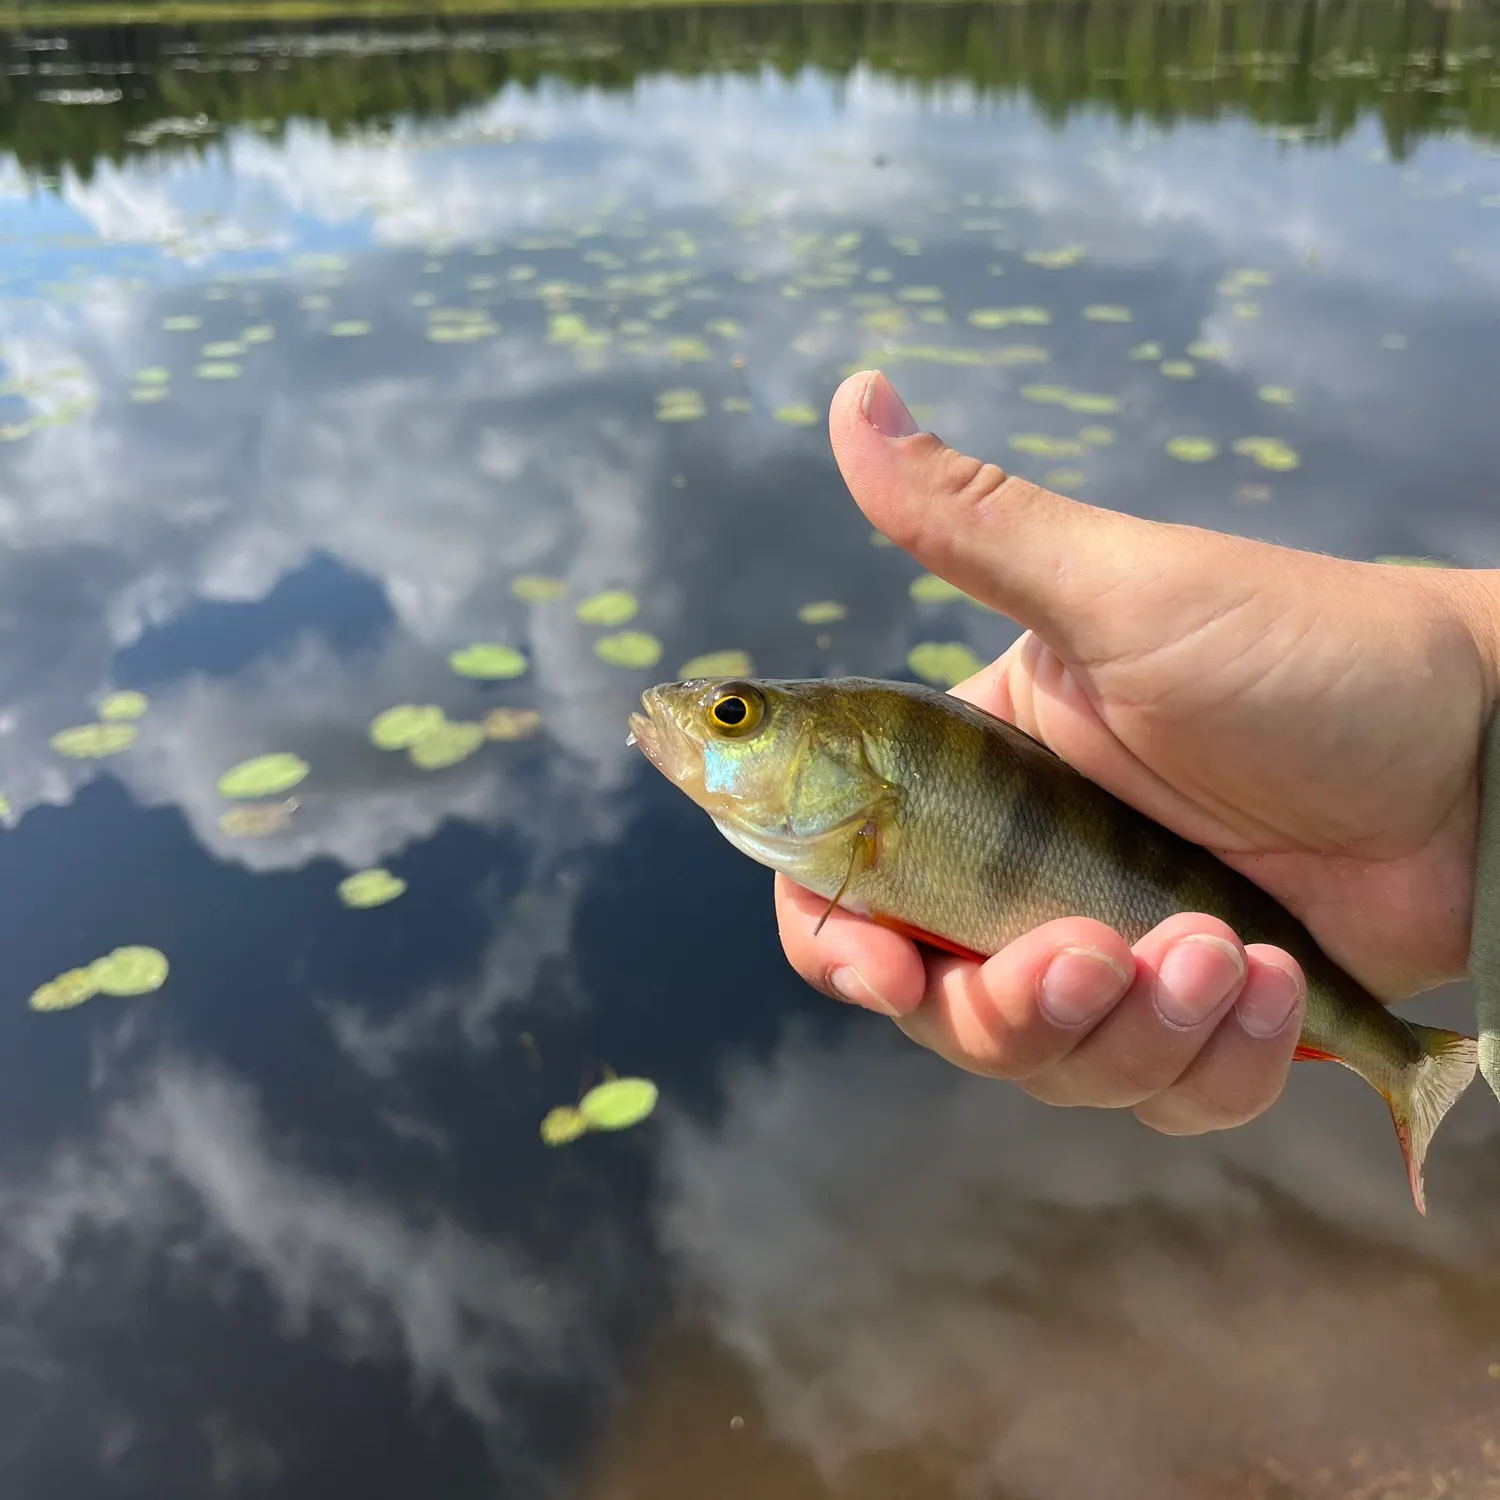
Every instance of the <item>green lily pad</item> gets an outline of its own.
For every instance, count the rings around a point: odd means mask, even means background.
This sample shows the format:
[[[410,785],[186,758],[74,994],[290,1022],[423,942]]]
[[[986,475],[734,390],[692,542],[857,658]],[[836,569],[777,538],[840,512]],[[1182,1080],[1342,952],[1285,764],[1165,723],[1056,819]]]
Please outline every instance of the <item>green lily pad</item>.
[[[961,589],[945,580],[931,574],[923,574],[914,579],[909,586],[908,592],[911,599],[917,602],[930,603],[939,603],[963,599],[967,597]]]
[[[935,686],[950,688],[980,670],[983,664],[966,644],[957,642],[921,642],[908,653],[907,664],[914,675]]]
[[[445,769],[459,763],[475,752],[485,740],[484,728],[475,722],[445,722],[409,747],[408,757],[413,765],[425,770]]]
[[[218,825],[221,831],[230,837],[265,837],[287,827],[298,804],[296,799],[288,798],[277,802],[242,804],[228,808],[219,816]]]
[[[59,754],[78,759],[100,758],[127,750],[135,741],[137,730],[133,723],[89,723],[64,729],[51,737],[49,743]]]
[[[389,751],[408,749],[429,734],[442,727],[446,720],[443,710],[435,705],[417,705],[403,704],[394,706],[378,715],[369,725],[369,738],[377,748]]]
[[[1259,388],[1258,394],[1260,399],[1268,404],[1285,405],[1293,404],[1295,400],[1295,393],[1289,388],[1281,386],[1267,385]]]
[[[549,1111],[541,1123],[540,1136],[545,1145],[554,1147],[576,1140],[589,1130],[588,1122],[576,1107],[560,1106]]]
[[[1379,564],[1431,568],[1444,568],[1450,565],[1440,559],[1425,556],[1394,554],[1383,554],[1375,557],[1373,561]]]
[[[337,888],[338,897],[345,906],[357,909],[371,908],[385,904],[399,897],[407,888],[407,883],[384,868],[376,867],[352,874],[340,882]]]
[[[523,653],[509,646],[483,642],[452,653],[449,658],[450,668],[457,674],[468,678],[488,680],[506,680],[522,676],[527,669],[527,660]]]
[[[1051,323],[1051,314],[1045,309],[1032,306],[1002,308],[982,308],[969,312],[968,321],[972,326],[983,329],[1000,329],[1015,325],[1043,326]]]
[[[195,315],[172,315],[163,319],[161,326],[164,331],[173,332],[181,332],[197,330],[201,325],[201,318]]]
[[[164,386],[170,381],[170,372],[168,368],[160,366],[142,367],[136,371],[134,378],[137,384],[144,386]]]
[[[726,649],[698,655],[683,663],[678,670],[678,680],[724,677],[744,678],[753,675],[753,664],[750,655],[746,651],[735,649]]]
[[[1112,443],[1115,435],[1113,429],[1100,425],[1090,425],[1080,429],[1077,434],[1077,440],[1086,446],[1100,446]]]
[[[1081,262],[1087,254],[1086,247],[1078,245],[1071,245],[1053,250],[1036,250],[1025,252],[1025,260],[1044,269],[1061,269],[1073,266]]]
[[[1293,449],[1279,439],[1267,437],[1251,437],[1236,440],[1232,446],[1235,453],[1252,459],[1263,468],[1280,472],[1291,471],[1299,466],[1300,458]]]
[[[310,766],[298,756],[285,752],[275,752],[252,758],[238,764],[222,775],[218,783],[219,795],[232,799],[252,799],[284,793],[299,784],[309,774]]]
[[[241,372],[240,364],[230,361],[206,361],[195,366],[194,374],[201,379],[211,380],[232,379],[237,378]]]
[[[1196,377],[1196,369],[1193,363],[1187,360],[1168,360],[1162,362],[1159,367],[1160,373],[1164,376],[1174,379],[1191,379]]]
[[[1057,468],[1046,472],[1043,477],[1043,483],[1052,490],[1065,493],[1080,487],[1087,481],[1087,474],[1081,469]]]
[[[799,622],[810,625],[822,625],[836,623],[846,618],[847,610],[845,606],[835,601],[815,601],[802,605],[797,612]]]
[[[331,323],[327,330],[330,336],[339,337],[356,337],[366,335],[370,330],[370,325],[367,321],[355,320],[344,320]]]
[[[578,1105],[578,1112],[591,1130],[622,1130],[638,1124],[652,1114],[658,1099],[658,1087],[649,1079],[628,1077],[610,1079],[588,1091]]]
[[[91,967],[71,969],[40,986],[29,997],[28,1005],[34,1012],[49,1012],[74,1008],[92,998],[99,992],[99,985]]]
[[[90,972],[99,992],[117,997],[142,995],[160,988],[169,973],[168,959],[158,949],[145,946],[122,946],[90,965]]]
[[[575,609],[575,617],[583,624],[610,627],[621,625],[633,619],[638,612],[639,605],[635,596],[627,591],[615,589],[602,591],[580,602]]]
[[[645,668],[653,666],[660,660],[663,649],[660,642],[650,634],[638,631],[624,631],[601,637],[593,643],[596,654],[608,664],[628,668]]]
[[[658,421],[667,422],[690,421],[701,419],[705,415],[706,407],[701,392],[690,389],[670,389],[658,393],[656,415]]]
[[[132,720],[140,717],[147,710],[149,699],[140,692],[127,690],[115,692],[106,696],[99,704],[98,710],[101,720]]]
[[[1129,351],[1129,359],[1143,361],[1155,361],[1160,360],[1163,351],[1160,343],[1153,341],[1147,341],[1137,345]]]
[[[538,575],[522,574],[512,580],[511,591],[514,596],[526,603],[539,604],[553,601],[562,597],[567,587],[562,580]]]
[[[1100,322],[1122,324],[1132,322],[1132,314],[1129,308],[1116,305],[1094,304],[1085,307],[1083,315],[1086,320]]]
[[[1168,454],[1179,461],[1186,463],[1198,463],[1210,461],[1216,457],[1219,451],[1218,444],[1212,439],[1194,436],[1180,436],[1170,439],[1165,446]]]
[[[789,403],[776,408],[773,413],[774,419],[785,424],[797,426],[815,425],[819,420],[819,411],[804,403]]]
[[[1224,346],[1208,341],[1195,341],[1187,346],[1186,352],[1191,358],[1207,362],[1224,361],[1227,357],[1227,351]]]

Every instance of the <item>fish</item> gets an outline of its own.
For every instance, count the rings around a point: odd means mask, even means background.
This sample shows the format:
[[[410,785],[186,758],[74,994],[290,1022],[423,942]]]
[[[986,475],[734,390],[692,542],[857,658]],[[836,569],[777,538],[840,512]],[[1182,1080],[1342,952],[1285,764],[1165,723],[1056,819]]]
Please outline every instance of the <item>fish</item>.
[[[701,809],[735,849],[819,895],[834,907],[864,916],[931,947],[981,962],[1043,922],[1072,915],[1098,919],[1133,944],[1165,919],[1179,912],[1205,912],[1226,921],[1245,943],[1271,943],[1296,957],[1306,978],[1307,1004],[1295,1059],[1338,1062],[1366,1079],[1390,1107],[1415,1208],[1426,1215],[1423,1166],[1436,1127],[1472,1081],[1479,1063],[1475,1038],[1406,1020],[1392,1011],[1323,951],[1301,920],[1249,878],[1109,792],[1019,728],[947,693],[909,682],[844,677],[820,679],[696,678],[651,686],[630,718],[628,742]]]

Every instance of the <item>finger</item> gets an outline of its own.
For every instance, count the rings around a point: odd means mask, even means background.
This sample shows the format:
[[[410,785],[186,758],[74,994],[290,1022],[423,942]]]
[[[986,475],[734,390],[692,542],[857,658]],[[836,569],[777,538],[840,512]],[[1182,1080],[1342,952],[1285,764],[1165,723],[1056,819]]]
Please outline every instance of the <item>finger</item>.
[[[1165,1090],[1187,1071],[1241,991],[1248,974],[1248,959],[1236,934],[1221,920],[1202,914],[1178,914],[1161,923],[1135,945],[1137,982],[1102,1022],[1055,1067],[1027,1082],[1028,1091],[1050,1103],[1130,1108]]]
[[[1172,528],[1077,503],[948,447],[932,434],[922,432],[882,373],[865,371],[843,382],[830,405],[830,436],[834,454],[852,495],[874,526],[940,576],[1066,649],[1080,625],[1099,616],[1099,604],[1151,554],[1148,533]]]
[[[1249,978],[1230,1012],[1220,1020],[1194,1061],[1171,1087],[1136,1106],[1135,1113],[1146,1125],[1168,1134],[1185,1135],[1232,1127],[1249,1121],[1277,1100],[1285,1084],[1305,1016],[1306,990],[1301,968],[1287,953],[1267,945],[1249,945]]]
[[[828,901],[778,874],[775,880],[775,899],[779,933],[788,961],[805,980],[824,993],[891,1016],[905,1014],[920,1004],[927,981],[921,953],[911,940],[840,908],[833,909],[819,931],[815,931],[828,908]]]
[[[1103,924],[1086,918],[1067,918],[1045,923],[1007,946],[981,965],[940,954],[928,960],[928,983],[921,1004],[899,1021],[902,1030],[913,1039],[961,1068],[991,1077],[1021,1081],[1054,1066],[1079,1044],[1130,988],[1137,965],[1126,940]]]

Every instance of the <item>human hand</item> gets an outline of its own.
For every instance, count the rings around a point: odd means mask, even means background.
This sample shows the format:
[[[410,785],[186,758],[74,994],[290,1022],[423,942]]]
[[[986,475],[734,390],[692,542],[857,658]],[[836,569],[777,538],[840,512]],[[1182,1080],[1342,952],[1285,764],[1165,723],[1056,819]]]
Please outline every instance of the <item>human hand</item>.
[[[830,431],[835,455],[855,500],[874,525],[931,571],[1019,622],[1026,632],[1000,659],[952,691],[1023,728],[1104,787],[1254,879],[1299,917],[1328,954],[1387,1002],[1460,976],[1466,965],[1473,891],[1481,735],[1500,686],[1500,574],[1362,564],[1083,506],[952,450],[919,429],[881,374],[849,378],[832,400]],[[894,1016],[905,1034],[967,1070],[1014,1080],[1046,1102],[1129,1107],[1150,1126],[1181,1135],[1244,1122],[1280,1095],[1305,1004],[1300,970],[1289,954],[1262,944],[1246,948],[1223,922],[1196,913],[1173,916],[1134,946],[1098,922],[1067,918],[1036,929],[983,964],[925,953],[903,937],[839,909],[815,936],[826,903],[778,875],[775,892],[783,946],[795,969],[818,988]]]

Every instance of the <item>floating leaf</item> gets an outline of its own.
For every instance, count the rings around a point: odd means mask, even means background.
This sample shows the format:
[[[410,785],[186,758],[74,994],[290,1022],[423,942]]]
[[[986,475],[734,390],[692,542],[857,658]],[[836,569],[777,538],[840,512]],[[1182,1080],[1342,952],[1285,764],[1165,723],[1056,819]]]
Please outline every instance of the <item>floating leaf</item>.
[[[1179,436],[1171,439],[1165,444],[1167,453],[1174,458],[1184,463],[1198,463],[1210,461],[1218,455],[1218,444],[1213,440],[1205,437],[1189,436]]]
[[[331,337],[357,337],[367,334],[370,330],[370,325],[367,321],[353,320],[344,320],[330,324],[327,331]]]
[[[244,329],[241,334],[241,342],[248,345],[269,342],[274,338],[275,330],[271,325],[255,325]]]
[[[1383,554],[1372,559],[1377,564],[1432,568],[1442,568],[1450,565],[1440,559],[1425,556],[1392,554]]]
[[[1295,451],[1279,439],[1264,437],[1250,437],[1237,440],[1232,445],[1235,454],[1251,458],[1262,467],[1274,471],[1289,471],[1298,467],[1301,461]]]
[[[210,342],[204,345],[200,352],[204,359],[209,360],[231,359],[243,353],[245,345],[236,340]]]
[[[138,718],[145,713],[149,701],[145,695],[137,691],[125,690],[107,695],[100,703],[98,709],[101,720],[132,720]]]
[[[489,712],[481,722],[480,726],[487,739],[494,741],[515,741],[530,736],[541,725],[541,715],[537,710],[529,708],[497,707]]]
[[[1045,472],[1042,482],[1050,488],[1064,493],[1082,486],[1086,481],[1087,476],[1083,470],[1060,468]]]
[[[237,363],[225,361],[212,361],[201,363],[195,367],[194,374],[201,379],[214,380],[238,378],[242,369]]]
[[[675,337],[667,339],[667,351],[670,357],[682,361],[708,361],[711,357],[710,350],[703,340],[695,336]]]
[[[12,809],[8,799],[4,796],[0,794],[0,818],[7,818],[11,816]]]
[[[1159,367],[1160,373],[1164,376],[1174,379],[1191,379],[1196,377],[1196,369],[1192,362],[1187,360],[1168,360],[1162,362]]]
[[[487,680],[510,680],[526,673],[528,662],[523,653],[509,646],[491,643],[479,643],[451,653],[448,660],[451,669],[457,674],[467,678]]]
[[[483,728],[475,722],[445,722],[425,735],[410,748],[408,755],[412,764],[420,769],[433,770],[448,768],[468,758],[485,740]]]
[[[541,1139],[546,1145],[555,1147],[576,1140],[588,1131],[589,1125],[579,1110],[571,1106],[558,1106],[548,1112],[541,1123],[540,1132]]]
[[[1114,441],[1114,431],[1108,427],[1097,425],[1091,425],[1080,428],[1077,434],[1077,440],[1082,444],[1088,446],[1104,446]]]
[[[753,664],[750,655],[745,650],[727,649],[698,655],[683,663],[678,670],[678,680],[701,678],[732,677],[743,678],[753,675]]]
[[[342,903],[347,907],[359,909],[371,908],[385,904],[399,897],[407,888],[407,883],[382,866],[358,872],[347,877],[338,884],[337,893]]]
[[[296,799],[289,798],[276,802],[243,804],[226,809],[218,818],[218,826],[224,834],[234,837],[262,837],[278,832],[287,827],[298,804]]]
[[[441,728],[446,721],[443,709],[434,705],[417,705],[404,704],[394,706],[377,715],[369,727],[369,738],[378,749],[395,751],[408,749],[427,735]]]
[[[1224,360],[1227,356],[1227,351],[1223,346],[1207,341],[1195,341],[1187,346],[1187,354],[1195,359],[1211,362]]]
[[[1005,308],[980,308],[969,313],[968,320],[971,325],[984,329],[999,329],[1014,325],[1029,325],[1040,326],[1050,324],[1052,315],[1045,309],[1033,306],[1022,306]]]
[[[611,665],[632,668],[645,668],[653,666],[661,659],[662,645],[654,636],[639,631],[625,631],[601,637],[594,642],[594,649],[600,659]]]
[[[197,330],[201,325],[201,318],[195,315],[173,315],[163,319],[162,325],[163,331],[174,332],[181,332]]]
[[[63,730],[52,736],[49,742],[52,748],[60,754],[77,759],[99,758],[122,752],[135,742],[137,731],[135,724],[115,722],[80,725]]]
[[[692,421],[700,419],[705,415],[706,407],[701,393],[692,389],[670,389],[659,393],[657,398],[656,419],[663,422]]]
[[[956,586],[941,578],[931,574],[923,574],[914,579],[909,586],[908,592],[911,599],[918,602],[929,603],[940,603],[967,598],[966,594]]]
[[[1044,269],[1059,269],[1071,267],[1081,262],[1087,254],[1086,247],[1079,245],[1071,245],[1054,250],[1029,251],[1025,253],[1025,260]]]
[[[907,664],[914,675],[936,686],[950,688],[980,670],[983,664],[966,644],[955,642],[924,642],[917,645],[908,653]]]
[[[165,367],[154,366],[139,368],[135,373],[134,379],[138,385],[147,386],[159,386],[166,385],[170,379],[170,371]]]
[[[273,796],[295,787],[309,774],[310,766],[294,753],[276,752],[252,758],[237,764],[220,777],[217,790],[224,797],[237,800]]]
[[[562,580],[538,575],[519,575],[511,582],[511,593],[524,602],[535,604],[550,602],[562,597],[567,587]]]
[[[1148,361],[1156,361],[1160,359],[1162,354],[1162,347],[1158,342],[1148,341],[1137,345],[1130,350],[1129,358],[1133,360]]]
[[[118,997],[142,995],[160,988],[169,973],[168,959],[158,949],[145,946],[123,946],[116,949],[90,966],[90,972],[99,992]]]
[[[28,1004],[33,1011],[48,1012],[74,1008],[90,999],[99,992],[99,985],[91,967],[69,970],[37,988],[29,998]]]
[[[638,612],[639,606],[635,596],[624,590],[605,590],[589,597],[578,604],[575,611],[576,618],[583,624],[609,627],[623,624],[633,619]]]
[[[658,1087],[648,1079],[627,1077],[610,1079],[588,1091],[579,1103],[577,1111],[591,1130],[619,1130],[631,1127],[646,1119],[655,1108],[658,1098]]]
[[[847,610],[844,605],[835,601],[815,601],[802,605],[797,612],[799,622],[810,625],[820,625],[836,623],[846,618]]]
[[[1078,457],[1083,451],[1083,444],[1077,440],[1056,438],[1043,434],[1024,433],[1013,435],[1009,440],[1010,446],[1018,451],[1039,457]]]
[[[1260,399],[1268,404],[1285,405],[1293,404],[1295,400],[1295,393],[1289,388],[1281,386],[1267,385],[1259,388],[1258,394]]]
[[[789,425],[802,426],[813,425],[819,421],[819,413],[811,406],[799,403],[792,403],[775,408],[773,415],[775,420]]]
[[[1131,310],[1122,306],[1102,304],[1093,304],[1085,307],[1083,315],[1086,320],[1108,323],[1128,323],[1132,321]]]

